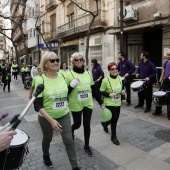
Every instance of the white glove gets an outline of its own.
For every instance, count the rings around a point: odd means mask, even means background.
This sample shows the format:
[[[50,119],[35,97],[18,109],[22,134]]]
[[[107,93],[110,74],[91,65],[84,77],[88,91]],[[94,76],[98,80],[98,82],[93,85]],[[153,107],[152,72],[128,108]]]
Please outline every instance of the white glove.
[[[109,96],[112,97],[116,95],[116,93],[110,93]]]
[[[77,86],[80,81],[78,78],[76,78],[73,80],[72,81],[70,84],[71,87],[74,88]]]

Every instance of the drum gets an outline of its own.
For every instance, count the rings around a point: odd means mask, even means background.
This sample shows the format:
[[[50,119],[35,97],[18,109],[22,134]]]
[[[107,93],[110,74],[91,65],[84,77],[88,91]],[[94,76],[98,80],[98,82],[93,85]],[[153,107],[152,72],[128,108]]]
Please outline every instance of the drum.
[[[162,91],[156,91],[158,92],[154,92],[153,95],[153,102],[154,102],[156,106],[161,106],[166,105],[166,92]]]
[[[133,82],[131,85],[132,90],[135,92],[139,92],[144,90],[144,82],[142,81],[135,81],[137,82]]]
[[[12,140],[9,148],[1,152],[0,153],[0,170],[10,170],[19,168],[22,164],[24,156],[25,155],[28,153],[28,149],[27,145],[28,141],[28,137],[27,134],[22,131],[23,130],[16,129],[17,134],[15,135],[14,136]]]

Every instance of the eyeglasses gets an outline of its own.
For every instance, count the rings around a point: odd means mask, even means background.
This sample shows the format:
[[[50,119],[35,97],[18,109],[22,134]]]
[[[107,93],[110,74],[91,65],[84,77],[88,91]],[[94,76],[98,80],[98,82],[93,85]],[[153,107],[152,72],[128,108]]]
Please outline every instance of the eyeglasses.
[[[49,60],[52,64],[53,63],[56,61],[58,64],[60,60],[58,59],[51,59]]]
[[[167,56],[170,56],[170,54],[167,54]]]
[[[110,68],[110,70],[118,70],[118,68]]]
[[[75,62],[81,61],[79,62],[83,61],[83,58],[78,58],[80,59],[74,59]]]

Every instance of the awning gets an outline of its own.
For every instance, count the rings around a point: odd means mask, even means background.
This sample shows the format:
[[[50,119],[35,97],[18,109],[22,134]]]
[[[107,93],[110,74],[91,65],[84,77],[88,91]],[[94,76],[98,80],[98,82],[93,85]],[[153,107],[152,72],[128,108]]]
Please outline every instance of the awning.
[[[156,26],[163,25],[167,24],[168,20],[168,19],[165,20],[153,21],[146,23],[138,23],[137,25],[129,26],[125,26],[123,29],[124,33],[125,32],[136,30],[150,27],[153,28]],[[108,29],[107,34],[118,34],[120,33],[120,29],[111,29],[113,30],[109,30]]]

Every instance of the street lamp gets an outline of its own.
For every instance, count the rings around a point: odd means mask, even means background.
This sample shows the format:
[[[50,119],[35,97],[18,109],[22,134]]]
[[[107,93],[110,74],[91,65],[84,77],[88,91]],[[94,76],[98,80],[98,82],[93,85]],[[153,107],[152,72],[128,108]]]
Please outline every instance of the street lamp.
[[[36,29],[37,37],[38,43],[37,41],[38,45],[38,56],[39,64],[41,59],[41,55],[40,51],[41,53],[39,45],[40,43],[40,26],[37,26]]]

